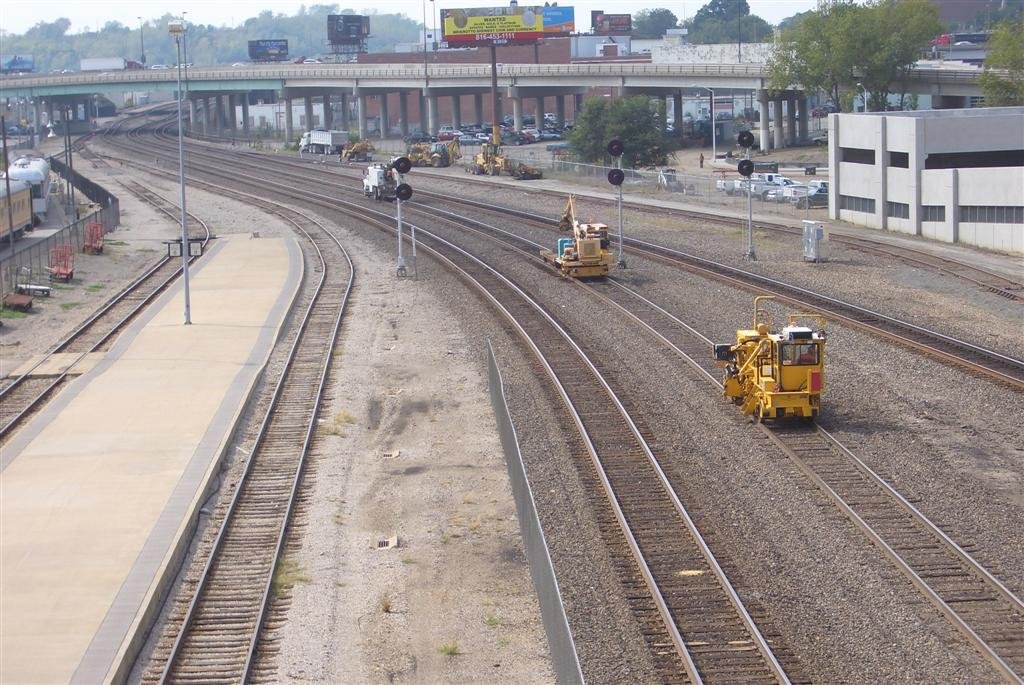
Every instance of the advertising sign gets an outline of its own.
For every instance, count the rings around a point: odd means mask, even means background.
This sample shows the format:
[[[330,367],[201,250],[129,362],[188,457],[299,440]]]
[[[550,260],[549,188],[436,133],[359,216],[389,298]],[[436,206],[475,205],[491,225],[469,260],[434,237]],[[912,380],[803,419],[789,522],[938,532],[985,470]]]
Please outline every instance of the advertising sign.
[[[256,62],[283,61],[288,59],[288,41],[285,39],[262,39],[256,40],[248,41],[248,53],[251,60]]]
[[[364,41],[370,34],[369,16],[357,15],[328,15],[328,42],[332,44],[358,44]]]
[[[502,44],[534,41],[542,38],[566,35],[574,31],[574,9],[570,7],[550,7],[534,6],[457,9],[441,9],[444,40],[453,47],[477,44]]]
[[[591,15],[592,33],[596,35],[629,35],[631,32],[631,14],[609,14],[602,11],[592,11]]]
[[[21,72],[30,72],[34,71],[34,56],[25,54],[19,54],[17,55],[0,55],[0,72],[6,73]]]

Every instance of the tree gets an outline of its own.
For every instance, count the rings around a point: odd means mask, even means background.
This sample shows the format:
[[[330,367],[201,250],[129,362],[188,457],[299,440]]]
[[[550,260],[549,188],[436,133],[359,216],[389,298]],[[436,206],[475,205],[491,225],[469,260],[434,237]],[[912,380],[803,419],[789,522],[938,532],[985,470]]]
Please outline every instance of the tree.
[[[938,18],[938,8],[929,0],[878,0],[875,4],[866,6],[856,27],[858,33],[854,36],[860,46],[859,58],[854,61],[861,82],[870,94],[869,109],[873,111],[885,111],[889,94],[895,92],[905,92],[907,78],[920,54],[928,48],[931,39],[943,30]]]
[[[633,29],[632,34],[634,38],[661,38],[669,28],[677,28],[678,20],[675,14],[666,9],[643,9],[633,16]]]
[[[712,20],[725,21],[734,20],[739,16],[745,16],[750,14],[750,9],[747,0],[712,0],[699,9],[694,18],[694,25],[699,26],[702,22]]]
[[[623,164],[626,168],[655,164],[664,162],[666,144],[662,132],[665,119],[659,104],[644,95],[626,98],[590,98],[586,100],[569,137],[569,142],[575,154],[584,162],[599,163],[608,161],[606,147],[608,142],[615,138],[622,140],[625,146]]]
[[[771,37],[773,31],[771,25],[759,16],[753,15],[741,16],[739,22],[735,17],[726,20],[716,19],[705,20],[699,24],[695,23],[690,25],[689,39],[691,43],[698,44],[733,43],[739,42],[748,43],[763,42]]]
[[[1024,44],[1021,40],[1021,36],[1024,31],[1024,20],[1017,21],[1005,20],[997,26],[989,42],[990,49],[984,65],[984,73],[979,78],[986,106],[1003,106],[1024,105]]]

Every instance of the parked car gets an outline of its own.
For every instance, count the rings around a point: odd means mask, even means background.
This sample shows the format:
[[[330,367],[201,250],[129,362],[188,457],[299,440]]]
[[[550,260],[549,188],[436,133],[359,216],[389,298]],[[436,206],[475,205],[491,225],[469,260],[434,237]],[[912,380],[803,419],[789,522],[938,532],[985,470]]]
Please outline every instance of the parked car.
[[[150,67],[151,70],[165,70],[169,68],[167,65],[159,64],[155,64]]]
[[[795,206],[800,209],[827,207],[829,203],[829,194],[827,188],[819,187],[812,192],[796,200]]]
[[[464,132],[449,125],[444,125],[440,127],[437,137],[439,141],[451,140],[455,138],[460,137]]]
[[[320,64],[324,63],[322,61],[317,59],[308,58],[302,60],[302,64]]]
[[[477,145],[482,142],[474,135],[463,134],[457,138],[461,146],[462,145]]]
[[[828,114],[833,113],[837,113],[840,111],[838,107],[831,103],[826,103],[816,107],[811,110],[811,116],[815,118],[822,118],[827,117]]]
[[[487,142],[491,140],[491,134],[484,132],[477,132],[474,137],[481,142]]]
[[[524,128],[520,133],[530,139],[530,142],[536,142],[540,140],[541,132],[539,129],[533,128]]]
[[[437,142],[437,138],[436,137],[422,131],[414,131],[403,139],[405,143],[410,144]]]
[[[562,133],[554,129],[545,129],[540,132],[539,140],[541,141],[562,140]]]

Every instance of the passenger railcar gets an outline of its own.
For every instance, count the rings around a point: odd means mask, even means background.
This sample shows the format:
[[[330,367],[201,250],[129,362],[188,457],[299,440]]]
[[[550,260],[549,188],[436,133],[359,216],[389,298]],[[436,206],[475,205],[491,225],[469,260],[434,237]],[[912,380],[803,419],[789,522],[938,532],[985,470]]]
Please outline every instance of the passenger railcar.
[[[50,174],[50,165],[46,159],[34,157],[23,157],[14,161],[8,169],[9,178],[26,182],[31,186],[32,210],[36,224],[45,221],[48,208],[49,197],[51,189]]]
[[[21,236],[26,229],[30,229],[33,224],[32,195],[31,185],[23,181],[10,180],[10,199],[7,194],[7,183],[0,181],[0,247],[4,247],[10,239],[9,234],[13,231],[16,238]],[[13,222],[8,222],[8,207],[10,203]]]

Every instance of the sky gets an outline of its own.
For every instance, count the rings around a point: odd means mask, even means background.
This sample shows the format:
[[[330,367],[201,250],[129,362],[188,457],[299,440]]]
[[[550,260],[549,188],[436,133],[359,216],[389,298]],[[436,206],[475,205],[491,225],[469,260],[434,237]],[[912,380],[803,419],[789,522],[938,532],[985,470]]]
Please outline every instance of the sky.
[[[196,23],[234,26],[264,10],[293,15],[304,5],[323,4],[336,4],[343,9],[354,9],[357,13],[370,6],[383,13],[401,13],[421,21],[425,4],[428,15],[427,22],[431,24],[430,14],[432,4],[438,8],[481,7],[505,5],[504,0],[490,2],[484,0],[379,0],[374,3],[366,0],[330,1],[256,0],[182,1],[152,0],[44,0],[38,4],[10,1],[0,3],[0,29],[19,35],[36,23],[66,17],[72,21],[70,33],[97,29],[107,22],[115,20],[132,27],[138,26],[140,16],[147,21],[162,16],[168,12],[185,13],[186,20]],[[591,10],[602,10],[609,13],[635,13],[642,9],[666,8],[681,18],[693,16],[708,0],[668,0],[658,3],[642,0],[560,0],[559,5],[575,7],[577,30],[588,30]],[[789,16],[816,7],[816,0],[748,0],[753,13],[774,24]],[[520,0],[519,5],[544,4],[535,0]]]

